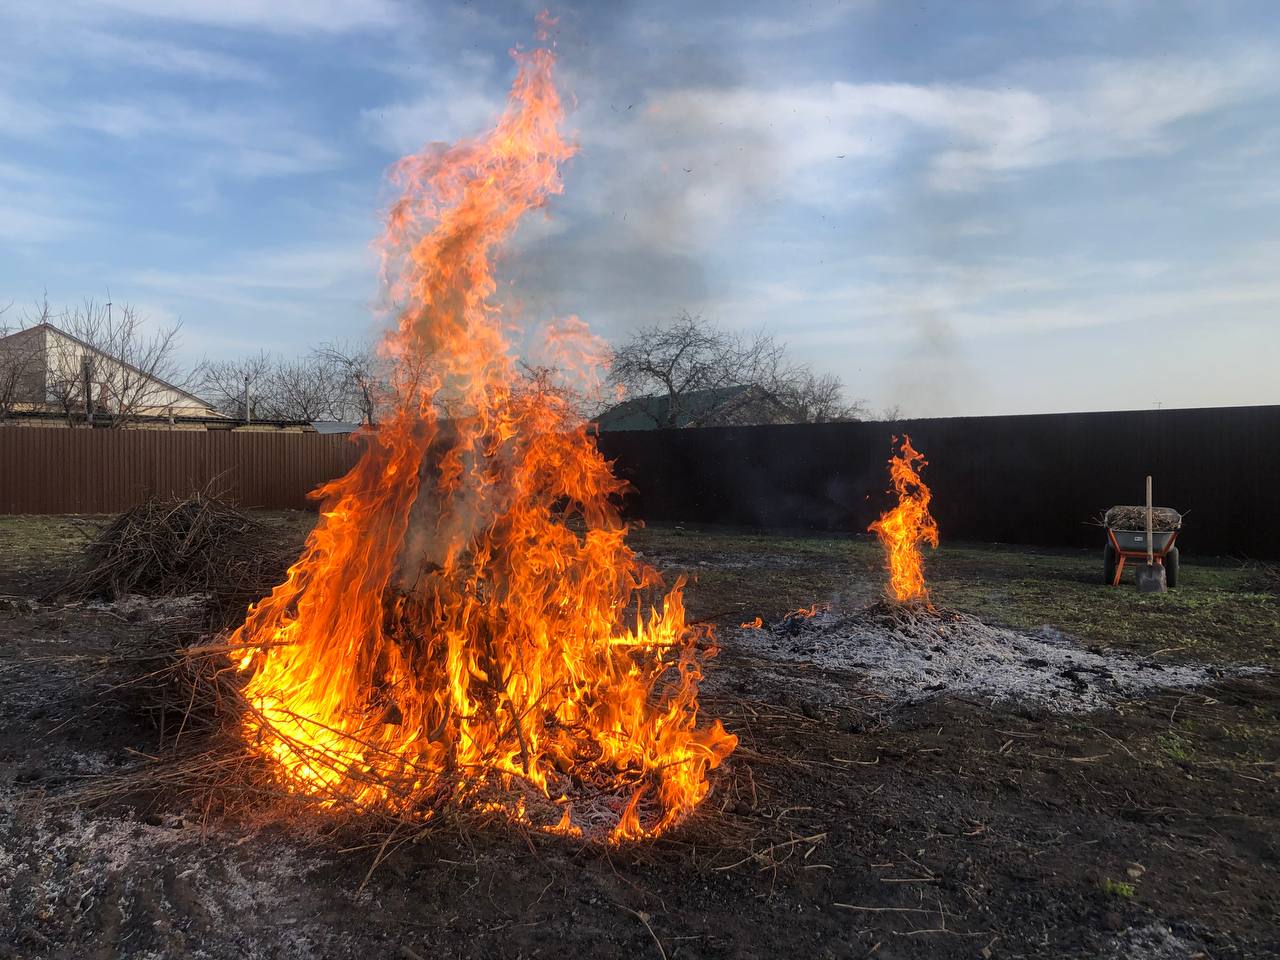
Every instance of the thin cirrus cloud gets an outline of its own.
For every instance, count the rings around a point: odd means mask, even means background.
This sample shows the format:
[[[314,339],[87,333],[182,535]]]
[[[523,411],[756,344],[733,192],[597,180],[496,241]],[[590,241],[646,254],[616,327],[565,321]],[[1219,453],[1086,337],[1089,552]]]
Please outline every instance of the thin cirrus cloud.
[[[207,49],[151,38],[141,39],[106,30],[83,30],[64,37],[64,42],[72,44],[81,63],[91,63],[105,70],[118,69],[121,63],[128,63],[131,69],[209,80],[259,84],[270,82],[272,77],[268,69],[248,59],[218,50]]]
[[[79,195],[79,185],[57,176],[39,167],[0,161],[0,243],[9,243],[20,249],[29,249],[30,245],[51,243],[93,229],[95,218],[103,213],[102,205]]]
[[[62,107],[20,108],[5,132],[11,137],[56,144],[57,138],[70,131],[90,132],[113,140],[138,142],[150,148],[170,150],[174,168],[182,167],[180,151],[196,151],[195,163],[214,166],[222,175],[249,178],[303,174],[333,169],[342,163],[342,153],[324,137],[297,129],[286,112],[268,108],[227,107],[203,110],[177,97],[140,97],[128,100],[95,100],[88,97]],[[6,98],[0,92],[0,118],[6,117]]]
[[[787,88],[693,88],[664,92],[648,104],[631,144],[656,144],[657,162],[689,168],[691,163],[761,170],[762,155],[777,159],[791,175],[840,160],[885,164],[907,149],[925,149],[914,138],[931,135],[936,143],[929,165],[928,185],[940,191],[975,190],[998,178],[1055,165],[1171,152],[1182,145],[1175,126],[1181,121],[1205,115],[1277,86],[1272,60],[1255,52],[1221,59],[1070,62],[1043,65],[1025,85],[854,83],[840,81]],[[826,192],[838,196],[835,184],[847,179],[833,176]]]
[[[401,5],[389,0],[247,0],[105,0],[90,0],[74,4],[78,11],[86,15],[121,16],[189,23],[223,28],[263,30],[276,33],[310,33],[335,34],[361,30],[389,29],[404,21],[405,11]]]

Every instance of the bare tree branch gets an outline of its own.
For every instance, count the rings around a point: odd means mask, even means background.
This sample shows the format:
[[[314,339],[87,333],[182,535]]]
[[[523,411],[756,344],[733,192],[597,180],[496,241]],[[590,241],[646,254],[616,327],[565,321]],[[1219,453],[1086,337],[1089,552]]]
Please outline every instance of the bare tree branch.
[[[44,401],[42,367],[42,340],[22,318],[10,324],[3,316],[13,307],[11,303],[0,308],[0,421],[7,419],[19,411],[37,406]]]
[[[264,392],[263,385],[269,386],[274,361],[266,352],[238,360],[203,361],[200,391],[218,411],[237,420],[254,419],[274,419],[273,399],[269,389]],[[247,413],[244,406],[246,381],[248,385],[249,408]]]
[[[763,330],[750,335],[726,331],[701,317],[684,312],[673,320],[640,329],[613,352],[610,379],[628,398],[662,397],[666,404],[641,405],[637,408],[660,428],[717,423],[821,422],[857,419],[866,411],[861,401],[845,401],[842,381],[833,374],[815,375],[807,366],[790,361],[785,346]],[[747,388],[720,402],[698,402],[696,395],[733,387]]]
[[[385,406],[387,390],[376,355],[370,346],[330,343],[315,349],[305,356],[291,360],[263,353],[237,360],[205,361],[201,388],[221,412],[239,419],[297,421],[318,421],[329,420],[376,424],[379,409]],[[246,382],[249,408],[245,410]]]
[[[335,419],[372,425],[377,424],[379,408],[385,408],[388,401],[388,375],[385,364],[380,360],[373,345],[367,342],[348,342],[332,341],[323,343],[312,351],[312,358],[332,369],[335,375],[335,394],[332,410]]]

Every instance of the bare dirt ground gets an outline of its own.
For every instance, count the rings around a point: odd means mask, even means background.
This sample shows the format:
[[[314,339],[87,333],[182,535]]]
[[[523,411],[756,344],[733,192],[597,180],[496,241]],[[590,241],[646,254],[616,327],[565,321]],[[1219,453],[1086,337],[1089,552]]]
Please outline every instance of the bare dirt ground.
[[[1101,553],[945,545],[928,562],[935,602],[1022,637],[1048,637],[1061,654],[1204,678],[1204,685],[1111,690],[1101,707],[1069,710],[1053,699],[978,696],[945,678],[928,696],[908,696],[860,657],[738,628],[757,615],[771,625],[799,606],[829,602],[834,623],[877,599],[882,581],[877,547],[867,542],[663,528],[638,531],[636,545],[669,575],[688,572],[691,615],[715,621],[724,649],[709,665],[704,707],[741,736],[741,745],[698,816],[673,834],[639,848],[606,850],[496,828],[403,844],[370,875],[375,850],[320,821],[283,818],[270,802],[230,815],[162,791],[89,808],[67,802],[70,792],[133,765],[157,746],[157,730],[108,689],[119,679],[100,665],[113,642],[202,630],[188,605],[168,603],[64,606],[37,601],[82,546],[75,523],[61,518],[0,518],[0,957],[416,958],[421,957],[957,957],[1246,958],[1280,956],[1280,689],[1280,597],[1260,571],[1231,562],[1196,562],[1190,536],[1179,590],[1160,597],[1100,587]],[[1076,671],[1061,697],[1093,695],[1101,673]],[[280,536],[302,537],[308,516],[280,515]]]

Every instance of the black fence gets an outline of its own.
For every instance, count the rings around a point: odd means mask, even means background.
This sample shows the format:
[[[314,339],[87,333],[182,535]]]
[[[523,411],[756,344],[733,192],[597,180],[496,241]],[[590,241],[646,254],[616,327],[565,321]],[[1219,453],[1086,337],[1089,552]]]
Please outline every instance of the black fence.
[[[907,433],[929,462],[923,474],[934,495],[934,511],[945,539],[1061,546],[1101,546],[1104,534],[1089,522],[1112,504],[1143,502],[1145,475],[1153,475],[1156,502],[1188,513],[1180,543],[1188,553],[1280,558],[1280,406],[1248,407],[909,420],[900,422],[748,427],[602,433],[598,445],[634,488],[627,505],[629,514],[647,520],[859,532],[890,504],[886,463],[894,434]]]

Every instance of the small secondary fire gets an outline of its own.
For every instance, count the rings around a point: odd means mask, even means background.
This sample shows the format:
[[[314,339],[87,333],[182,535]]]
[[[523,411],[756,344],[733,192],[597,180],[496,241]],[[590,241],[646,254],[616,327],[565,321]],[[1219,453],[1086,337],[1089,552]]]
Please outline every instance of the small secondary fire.
[[[897,506],[884,514],[867,529],[876,533],[885,548],[890,576],[889,594],[899,602],[919,600],[929,603],[919,543],[926,542],[935,549],[939,541],[939,529],[929,510],[931,492],[918,473],[928,463],[912,446],[909,436],[904,435],[899,453],[889,459],[891,481],[898,498]]]
[[[786,616],[789,618],[810,619],[821,613],[830,611],[830,604],[816,602],[808,607],[803,607],[790,612]]]
[[[286,787],[325,802],[427,817],[447,804],[495,812],[549,831],[624,840],[655,836],[686,816],[708,792],[708,775],[737,745],[719,722],[699,723],[700,647],[710,631],[686,624],[681,581],[662,597],[659,575],[631,552],[613,498],[622,488],[566,397],[544,378],[523,377],[508,343],[512,323],[495,301],[493,258],[526,213],[562,191],[559,168],[575,151],[560,135],[561,103],[552,79],[554,53],[541,47],[513,54],[519,67],[508,105],[494,129],[482,138],[428,148],[397,163],[393,180],[404,190],[389,214],[380,250],[399,321],[382,346],[393,367],[394,412],[366,440],[367,449],[349,474],[320,488],[322,517],[284,583],[252,607],[230,642],[248,649],[239,666],[247,675],[244,735],[250,749],[269,761]],[[565,365],[592,368],[596,344],[577,320],[546,329]]]

